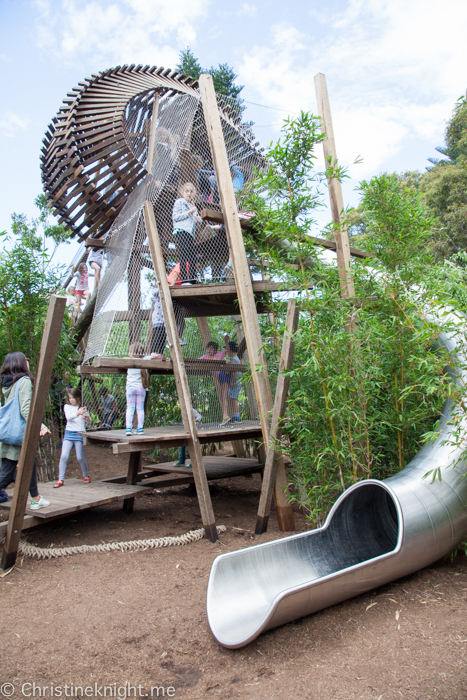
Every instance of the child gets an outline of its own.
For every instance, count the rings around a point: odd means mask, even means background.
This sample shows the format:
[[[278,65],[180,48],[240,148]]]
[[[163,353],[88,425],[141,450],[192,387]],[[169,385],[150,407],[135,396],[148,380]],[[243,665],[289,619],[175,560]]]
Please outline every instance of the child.
[[[81,391],[77,388],[72,388],[67,391],[67,402],[64,406],[64,413],[67,420],[59,465],[59,480],[54,484],[54,488],[58,488],[64,485],[65,473],[68,460],[73,446],[75,447],[76,456],[82,470],[84,484],[90,483],[90,479],[88,471],[88,466],[84,456],[83,437],[79,433],[85,432],[85,420],[90,420],[86,407],[81,407]]]
[[[78,300],[76,295],[74,286],[70,286],[67,291],[67,297],[66,306],[68,310],[69,315],[73,325],[76,321],[78,313]]]
[[[126,435],[131,437],[132,433],[133,418],[136,410],[137,417],[137,427],[136,434],[140,435],[144,434],[144,420],[145,416],[144,409],[144,404],[147,391],[149,387],[149,372],[145,369],[131,368],[127,370],[126,395],[127,404],[126,417]],[[133,358],[138,357],[146,360],[153,359],[163,359],[162,355],[155,353],[148,356],[144,356],[144,349],[141,343],[137,342],[130,345],[129,352],[129,356]]]
[[[90,266],[94,271],[94,289],[98,289],[97,288],[99,284],[104,260],[104,251],[102,248],[97,250],[91,250],[87,260]]]
[[[158,355],[162,360],[167,338],[162,306],[160,298],[159,290],[156,288],[153,293],[153,300],[152,323],[153,329],[154,331],[152,343],[152,353]]]
[[[77,298],[77,302],[78,314],[81,310],[81,303],[83,296],[86,301],[90,299],[90,294],[88,284],[88,271],[86,263],[83,262],[79,265],[78,270],[74,272],[73,279],[77,279],[76,283],[75,292]]]
[[[177,245],[180,261],[180,270],[182,283],[197,283],[195,278],[196,272],[197,258],[194,237],[196,226],[202,222],[196,207],[193,203],[196,192],[195,186],[191,183],[187,181],[180,189],[180,198],[175,201],[172,216],[174,228],[173,233],[177,240]],[[187,263],[189,271],[189,279],[187,273]]]
[[[99,411],[103,413],[103,418],[104,428],[110,430],[112,425],[116,418],[118,413],[118,407],[114,396],[110,393],[106,387],[102,387],[100,391],[101,403],[103,404],[99,407]]]
[[[241,373],[237,372],[227,372],[221,371],[219,374],[219,380],[221,391],[221,399],[223,414],[223,421],[221,425],[224,425],[230,422],[241,422],[238,399],[241,388]],[[238,344],[231,340],[228,344],[228,350],[229,358],[225,361],[236,364],[242,364],[238,355]],[[230,418],[228,410],[229,400],[232,404],[233,412],[233,419]]]

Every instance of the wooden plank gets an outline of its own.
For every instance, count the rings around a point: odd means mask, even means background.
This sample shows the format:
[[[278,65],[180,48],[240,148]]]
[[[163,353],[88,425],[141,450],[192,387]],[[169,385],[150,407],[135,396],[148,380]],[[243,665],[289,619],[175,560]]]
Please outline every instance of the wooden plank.
[[[172,370],[172,361],[159,360],[155,359],[146,360],[141,358],[132,358],[96,357],[94,359],[94,367],[99,368],[103,367],[110,368],[117,368],[128,369],[133,368],[153,370]]]
[[[199,297],[212,296],[233,295],[237,296],[236,284],[208,283],[206,284],[196,284],[184,287],[183,286],[171,287],[171,296],[174,298]],[[266,292],[289,291],[296,291],[301,288],[299,284],[293,285],[288,285],[283,282],[274,282],[262,280],[251,281],[253,292],[257,294]],[[309,289],[314,288],[310,282]],[[331,246],[336,244],[329,242]]]
[[[155,144],[159,106],[160,95],[158,91],[155,91],[154,98],[152,113],[150,133],[148,147],[147,165],[147,169],[148,173],[152,172],[153,161]]]
[[[246,254],[226,148],[224,141],[212,76],[208,74],[201,74],[199,83],[203,108],[215,169],[222,209],[225,214],[225,223],[228,236],[235,281],[246,340],[252,366],[260,367],[260,371],[253,372],[253,383],[258,404],[264,442],[269,443],[269,414],[273,407],[273,403],[266,362],[256,309],[250,270]],[[280,530],[285,531],[295,529],[292,509],[288,502],[287,491],[281,491],[276,502]],[[277,476],[286,479],[285,473],[280,475],[280,464]]]
[[[38,446],[40,430],[51,379],[52,372],[66,305],[66,298],[55,295],[51,295],[42,340],[34,388],[24,438],[18,463],[17,485],[13,499],[1,562],[1,569],[7,569],[15,564],[25,510],[28,498],[29,487]]]
[[[287,397],[290,381],[289,377],[284,373],[292,368],[294,349],[294,335],[298,326],[298,307],[295,299],[291,299],[288,303],[284,337],[281,354],[278,377],[267,452],[255,533],[260,534],[266,532],[269,518],[273,493],[274,489],[283,488],[283,484],[276,479],[277,467],[281,458],[276,451],[276,444],[280,439],[282,432],[280,423],[285,411]]]
[[[259,463],[255,458],[240,458],[221,456],[204,456],[203,461],[208,479],[219,478],[228,478],[246,473],[254,473],[261,472],[264,468],[264,463]],[[193,472],[191,466],[175,466],[173,462],[166,462],[164,463],[152,464],[145,466],[144,470],[138,474],[138,482],[143,482],[147,479],[161,474],[161,473],[173,475],[184,475],[193,476]],[[108,483],[122,484],[126,483],[127,475],[122,475],[115,477],[110,477],[102,480],[103,482]]]
[[[224,224],[224,217],[223,213],[216,210],[208,209],[202,209],[200,212],[200,217],[204,220],[212,223],[219,224]],[[252,228],[250,219],[243,218],[239,214],[239,219],[241,228],[247,230]]]
[[[344,223],[344,207],[341,183],[337,177],[328,177],[328,187],[333,221],[336,227],[335,232],[336,249],[337,259],[342,296],[348,298],[355,296],[355,290],[351,272],[350,255],[350,244],[347,229]],[[321,131],[326,134],[323,145],[326,168],[335,167],[337,163],[337,157],[326,80],[324,74],[318,73],[314,79],[318,109],[318,113],[321,119]]]
[[[48,508],[37,511],[28,511],[34,515],[35,524],[43,523],[75,512],[142,495],[151,490],[150,486],[118,484],[95,481],[85,485],[81,479],[67,479],[64,486],[58,490],[53,488],[53,481],[41,485],[41,490],[46,497],[51,500],[51,504]],[[1,508],[8,508],[11,501],[1,504]]]
[[[88,237],[85,241],[85,246],[88,247],[92,247],[95,249],[100,249],[105,247],[105,241],[101,238],[95,238]]]
[[[177,326],[176,320],[167,279],[165,265],[152,204],[147,200],[144,205],[144,213],[147,233],[153,262],[157,277],[161,302],[163,309],[167,334],[169,341],[174,373],[184,426],[188,435],[188,445],[192,462],[197,493],[205,534],[214,543],[218,537],[212,505],[206,475],[204,469],[201,450],[194,418],[191,398]]]

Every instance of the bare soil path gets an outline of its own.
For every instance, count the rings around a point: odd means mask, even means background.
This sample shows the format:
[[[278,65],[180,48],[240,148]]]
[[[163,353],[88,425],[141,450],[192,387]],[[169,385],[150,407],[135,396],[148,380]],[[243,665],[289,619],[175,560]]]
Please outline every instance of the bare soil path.
[[[409,577],[289,625],[268,632],[243,650],[227,650],[217,645],[208,628],[205,607],[206,586],[211,564],[218,554],[282,536],[273,517],[269,533],[257,538],[252,535],[259,495],[260,477],[224,480],[211,487],[217,522],[229,528],[215,546],[206,540],[187,546],[137,552],[84,555],[49,561],[22,560],[9,575],[0,579],[2,614],[0,629],[0,683],[12,683],[20,699],[22,683],[35,683],[40,687],[67,686],[141,686],[137,693],[182,699],[244,700],[467,700],[467,626],[466,621],[467,559],[460,555],[454,562],[442,561]],[[27,532],[28,540],[41,546],[107,542],[183,533],[200,525],[197,501],[189,486],[146,495],[136,500],[134,513],[127,517],[117,503],[80,513]],[[123,472],[126,464],[99,451],[92,461],[94,477]],[[308,527],[303,515],[296,513],[299,530]],[[76,465],[70,462],[69,476],[78,476]]]

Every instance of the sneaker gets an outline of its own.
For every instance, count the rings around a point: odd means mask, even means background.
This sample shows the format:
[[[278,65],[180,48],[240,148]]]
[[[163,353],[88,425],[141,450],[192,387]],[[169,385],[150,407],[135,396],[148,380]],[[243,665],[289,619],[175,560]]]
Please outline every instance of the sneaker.
[[[83,483],[85,484],[89,484],[91,481],[90,477],[89,476],[85,476],[83,479]]]
[[[131,429],[127,429],[126,432],[126,436],[132,436],[132,434],[133,434]]]
[[[136,430],[136,434],[138,435],[142,435],[144,434],[144,430],[143,428],[139,428]]]
[[[187,342],[180,339],[180,346],[186,346],[187,344]]]
[[[64,480],[60,480],[60,478],[53,486],[53,488],[58,488],[64,485]]]
[[[175,462],[173,466],[185,466],[186,462],[184,461],[179,461]]]
[[[7,493],[4,489],[0,489],[0,503],[3,503],[8,501],[9,497]]]
[[[32,500],[30,504],[30,508],[33,510],[37,510],[43,508],[44,508],[50,505],[50,502],[45,499],[41,496],[39,500],[40,501],[36,501]]]
[[[231,421],[231,418],[229,417],[225,419],[220,423],[220,427],[224,427],[228,425]]]

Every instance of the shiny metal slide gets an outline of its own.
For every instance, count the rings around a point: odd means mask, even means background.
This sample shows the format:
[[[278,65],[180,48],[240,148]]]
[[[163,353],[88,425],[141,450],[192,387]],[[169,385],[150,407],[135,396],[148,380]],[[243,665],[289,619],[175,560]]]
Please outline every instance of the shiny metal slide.
[[[334,504],[322,528],[219,556],[213,563],[207,590],[207,614],[212,633],[220,644],[230,649],[245,646],[263,632],[363,593],[423,568],[450,552],[467,533],[467,479],[461,478],[467,469],[466,461],[453,466],[462,451],[441,443],[448,437],[451,426],[447,425],[453,406],[447,401],[441,420],[442,433],[434,443],[425,445],[410,463],[399,473],[383,481],[369,480],[362,481],[347,489]],[[455,332],[439,336],[439,343],[451,352],[458,352],[459,360],[462,355]],[[441,467],[441,481],[422,478],[427,472]],[[467,380],[467,375],[460,370],[452,373],[454,381]]]

